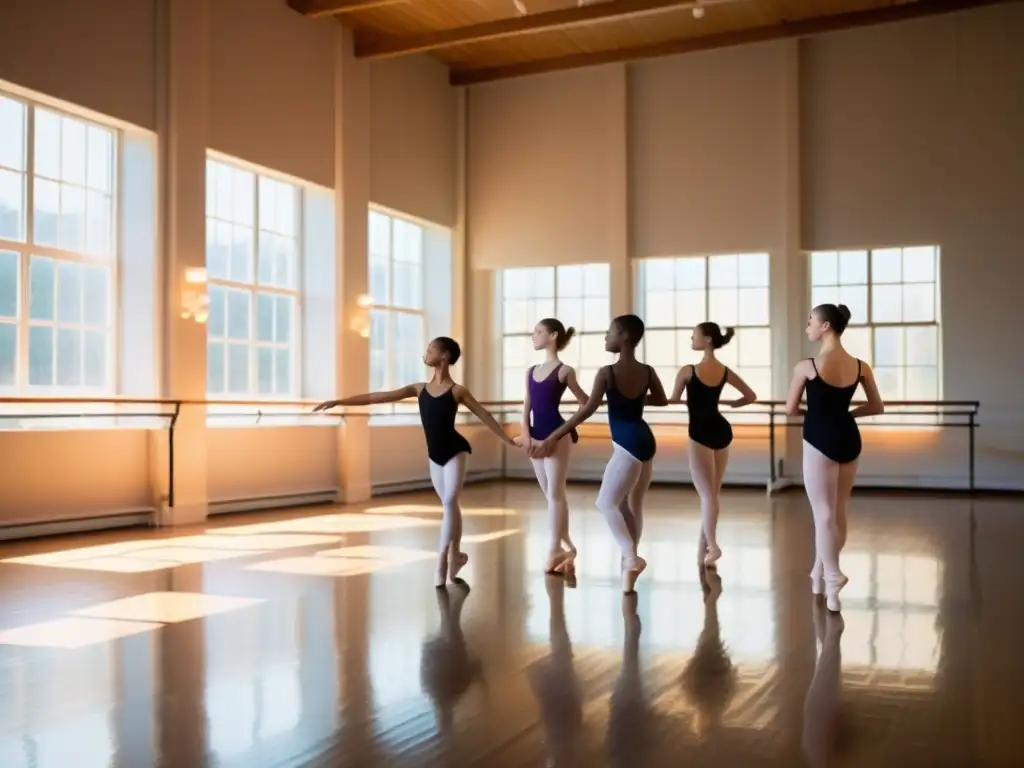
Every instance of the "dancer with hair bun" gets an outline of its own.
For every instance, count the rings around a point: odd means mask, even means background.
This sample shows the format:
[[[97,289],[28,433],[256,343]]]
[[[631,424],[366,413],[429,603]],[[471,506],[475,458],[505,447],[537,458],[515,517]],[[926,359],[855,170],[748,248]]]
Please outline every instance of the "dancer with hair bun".
[[[823,304],[814,308],[808,318],[806,332],[809,340],[821,343],[818,357],[802,361],[795,366],[787,398],[787,413],[794,416],[803,413],[803,480],[814,518],[816,555],[810,576],[814,595],[825,595],[827,608],[835,613],[841,610],[839,593],[849,580],[840,569],[839,556],[847,540],[847,510],[862,446],[856,418],[883,413],[884,407],[870,366],[849,354],[842,345],[841,338],[852,315],[845,305]],[[850,410],[852,399],[862,384],[868,402]],[[806,413],[799,406],[806,390]]]
[[[557,354],[569,344],[575,333],[574,327],[567,328],[557,318],[546,318],[539,321],[533,332],[532,340],[535,351],[545,350],[545,363],[530,367],[526,373],[526,385],[522,419],[522,429],[518,441],[529,451],[534,441],[543,441],[566,422],[559,412],[562,396],[568,387],[582,405],[587,402],[587,394],[578,383],[574,369],[562,363]],[[579,440],[574,428],[557,442],[551,454],[541,457],[530,457],[540,487],[547,500],[549,517],[550,543],[546,568],[547,573],[570,573],[578,552],[569,535],[569,512],[566,486],[571,446]]]
[[[740,392],[741,398],[725,403],[734,408],[742,407],[756,401],[756,394],[740,377],[717,359],[715,351],[726,345],[734,336],[734,329],[728,327],[725,332],[715,322],[703,322],[695,327],[691,338],[692,350],[704,352],[701,363],[682,367],[678,373],[670,402],[680,403],[685,389],[689,416],[688,433],[689,437],[688,456],[691,475],[701,501],[702,532],[699,540],[698,559],[707,567],[714,567],[722,554],[717,539],[717,526],[720,510],[720,492],[729,457],[729,450],[733,437],[731,425],[719,412],[719,400],[725,385],[729,384]]]

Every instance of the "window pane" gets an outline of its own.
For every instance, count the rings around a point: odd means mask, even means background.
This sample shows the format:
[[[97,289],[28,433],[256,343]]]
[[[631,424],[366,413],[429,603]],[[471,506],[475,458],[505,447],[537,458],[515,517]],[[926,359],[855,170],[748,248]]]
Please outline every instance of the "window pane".
[[[26,171],[26,148],[25,141],[26,107],[20,102],[0,96],[0,136],[4,137],[0,144],[0,167],[22,171]]]
[[[387,305],[390,303],[388,293],[389,271],[389,264],[386,258],[371,257],[369,265],[370,294],[375,304],[382,305]]]
[[[913,366],[938,366],[938,326],[917,326],[906,328],[906,364]]]
[[[721,363],[728,367],[735,368],[739,366],[739,348],[735,341],[717,350],[716,355]],[[697,362],[696,356],[691,358],[691,362]]]
[[[291,185],[277,180],[264,177],[259,178],[259,225],[261,229],[278,233],[289,239],[295,236],[295,215],[297,190]]]
[[[16,382],[17,342],[17,326],[13,323],[0,323],[0,386],[14,386]]]
[[[872,321],[880,323],[891,322],[900,322],[902,318],[902,291],[900,285],[873,285],[872,290]]]
[[[847,305],[851,313],[850,324],[864,324],[869,321],[868,312],[867,285],[844,285],[839,288],[839,302]]]
[[[212,215],[224,221],[230,221],[232,217],[232,202],[233,182],[232,169],[225,164],[208,159],[207,164],[207,170],[212,173],[214,183],[208,193],[208,197],[212,199],[212,207],[208,202],[208,210],[212,209]]]
[[[248,340],[250,335],[249,325],[250,319],[250,308],[251,294],[238,290],[227,290],[227,338],[238,340]],[[229,368],[229,378],[231,373]]]
[[[925,247],[913,247],[903,249],[903,281],[909,283],[934,283],[936,279],[936,249],[930,246]]]
[[[680,328],[676,330],[676,352],[675,363],[677,368],[687,364],[697,356],[692,348],[693,340],[693,328]]]
[[[18,274],[19,270],[19,254],[9,251],[0,251],[0,317],[14,318],[17,316],[19,288]]]
[[[584,267],[581,265],[571,265],[557,267],[557,292],[559,298],[581,298],[584,294]]]
[[[52,328],[33,326],[29,328],[29,384],[35,386],[49,386],[53,384],[53,359],[54,345]]]
[[[866,362],[870,365],[874,365],[871,344],[871,329],[868,327],[855,327],[849,326],[842,337],[842,341],[843,345],[850,354],[859,359]]]
[[[227,390],[232,393],[249,393],[249,346],[242,344],[228,344],[228,350],[227,371],[228,375]]]
[[[737,333],[737,338],[733,343],[737,345],[738,359],[738,365],[743,368],[750,367],[770,367],[772,362],[771,333],[770,328],[740,328]]]
[[[935,322],[935,286],[932,282],[922,284],[903,284],[903,322]]]
[[[611,362],[611,356],[605,349],[604,334],[586,334],[579,339],[579,367],[593,368],[597,369]]]
[[[34,173],[53,179],[58,179],[60,175],[60,118],[55,113],[36,107],[34,117],[35,133],[34,156]]]
[[[675,308],[676,294],[669,291],[652,291],[648,290],[644,309],[646,326],[653,328],[669,328],[674,327],[675,319]]]
[[[384,310],[375,309],[370,311],[370,334],[369,341],[371,350],[376,351],[385,352],[387,348],[388,318],[388,312]]]
[[[107,326],[109,321],[108,298],[110,275],[108,268],[95,266],[84,266],[84,322],[89,325],[98,326]]]
[[[224,344],[217,342],[209,342],[207,354],[207,391],[211,394],[219,394],[223,393],[225,388],[224,379]]]
[[[245,226],[236,225],[231,228],[231,252],[228,278],[233,281],[240,282],[252,282],[253,252],[254,247],[252,230]]]
[[[746,368],[740,367],[735,371],[751,388],[760,400],[772,399],[772,392],[771,368],[757,367]]]
[[[225,289],[221,286],[211,283],[208,287],[208,292],[210,303],[209,308],[208,331],[209,336],[218,337],[223,337],[226,332],[226,304]]]
[[[504,307],[503,332],[506,334],[531,333],[535,322],[529,315],[530,303],[524,300],[505,300]]]
[[[878,388],[883,399],[888,400],[903,400],[903,369],[873,366],[873,370]]]
[[[523,371],[517,367],[504,367],[502,373],[502,400],[522,400],[525,395],[525,376]]]
[[[708,263],[708,284],[710,288],[719,288],[734,287],[738,285],[738,257],[733,255],[709,256]]]
[[[86,138],[86,125],[78,120],[62,115],[61,124],[61,180],[80,186],[86,185],[86,169],[87,161]]]
[[[835,286],[839,282],[838,259],[836,252],[813,252],[811,256],[811,286]]]
[[[703,290],[706,286],[707,270],[707,263],[705,257],[683,258],[675,260],[675,289],[680,290],[692,290],[699,289]]]
[[[584,300],[581,298],[563,298],[560,293],[557,303],[557,308],[556,313],[558,317],[566,327],[575,327],[578,331],[584,329]],[[538,321],[543,318],[537,318]]]
[[[228,279],[228,266],[230,255],[230,226],[208,218],[206,225],[206,261],[208,277],[212,279]]]
[[[258,366],[258,392],[261,394],[272,394],[274,391],[274,350],[267,348],[259,348],[257,352]]]
[[[386,388],[386,367],[387,361],[383,352],[375,349],[371,349],[370,368],[370,387],[371,391],[379,391]]]
[[[738,256],[738,267],[739,285],[745,287],[759,287],[766,288],[769,284],[769,270],[770,266],[768,254],[746,254]]]
[[[55,269],[53,260],[45,257],[32,256],[30,262],[30,319],[52,321],[54,317]]]
[[[247,229],[252,229],[255,223],[254,218],[254,211],[256,190],[255,174],[238,168],[228,167],[231,178],[231,207],[230,214],[225,218]]]
[[[103,192],[110,192],[112,188],[111,179],[113,148],[113,136],[110,131],[99,127],[90,125],[87,134],[87,184],[91,189]]]
[[[57,328],[57,386],[80,386],[82,382],[82,332],[76,329],[70,329]]]
[[[57,293],[58,299],[58,320],[62,322],[81,323],[83,316],[83,304],[82,300],[83,288],[83,266],[76,263],[58,262],[58,271]]]
[[[396,218],[393,225],[393,257],[396,262],[418,265],[422,265],[423,238],[424,232],[421,226]]]
[[[577,381],[585,392],[590,393],[593,387],[593,383],[599,369],[599,367],[581,367],[577,369]],[[571,401],[571,393],[568,393],[570,398]]]
[[[394,325],[395,333],[395,347],[398,358],[402,361],[411,360],[417,370],[421,367],[421,363],[417,361],[421,358],[424,347],[423,330],[423,318],[418,315],[397,312]]]
[[[505,336],[503,340],[502,361],[503,367],[508,368],[514,367],[522,370],[539,361],[541,355],[533,349],[531,337],[517,336]]]
[[[866,285],[868,281],[868,255],[866,251],[847,251],[839,253],[839,283],[845,285]]]
[[[590,332],[598,332],[607,330],[610,320],[610,302],[608,298],[586,298],[584,301],[583,321],[581,326],[577,326],[578,330]]]
[[[394,306],[415,309],[422,309],[422,281],[421,268],[417,265],[395,261],[393,265],[394,295],[393,300]]]
[[[370,209],[369,214],[369,250],[371,257],[378,256],[387,259],[390,254],[390,217]]]
[[[86,244],[86,225],[85,190],[62,183],[60,190],[60,220],[59,239],[60,247],[71,251],[84,252]]]
[[[670,368],[676,365],[676,332],[672,330],[654,330],[645,333],[645,362],[657,368]]]
[[[706,295],[704,289],[700,290],[687,290],[677,292],[675,298],[675,319],[676,327],[691,330],[698,324],[708,319]]]
[[[643,290],[649,296],[657,292],[671,292],[674,287],[674,282],[676,263],[675,259],[650,259],[641,262],[641,272]]]
[[[883,283],[901,283],[902,272],[901,265],[901,249],[881,249],[872,251],[872,283],[876,284]]]
[[[257,339],[262,342],[272,342],[274,339],[274,315],[275,299],[272,295],[261,294],[257,296]],[[272,374],[268,373],[268,381],[272,378]]]
[[[57,183],[36,179],[34,185],[34,221],[33,234],[34,242],[40,245],[58,247],[60,211],[60,187]]]
[[[285,237],[278,237],[276,243],[273,280],[274,285],[284,288],[295,288],[297,270],[295,266],[297,260],[296,251],[296,243],[293,239]]]
[[[19,241],[24,241],[25,203],[24,176],[4,169],[0,169],[0,238]],[[4,141],[0,141],[1,148]]]
[[[733,289],[709,289],[709,295],[708,320],[715,322],[722,326],[736,325],[738,321],[737,291]]]
[[[906,368],[906,400],[936,400],[939,394],[938,377],[937,367],[927,366],[919,366]]]
[[[838,286],[832,285],[826,286],[813,286],[811,292],[811,305],[812,309],[823,304],[837,304],[841,302]]]
[[[111,213],[112,199],[102,192],[88,191],[86,195],[86,251],[90,254],[98,256],[107,256],[111,254],[112,228]]]
[[[903,339],[903,329],[898,327],[881,327],[874,330],[874,365],[881,367],[896,367],[904,364],[902,343]]]
[[[769,290],[765,288],[741,288],[738,293],[739,309],[739,316],[738,323],[742,325],[769,325],[770,321],[769,308]]]
[[[275,389],[278,395],[286,395],[290,393],[292,389],[291,382],[292,377],[291,354],[289,350],[275,349]]]
[[[608,297],[610,294],[610,265],[600,263],[598,264],[589,264],[584,266],[584,295],[588,297]]]
[[[84,339],[84,385],[92,387],[104,387],[107,382],[107,334],[101,331],[85,331],[83,335]]]
[[[291,333],[292,325],[295,309],[295,301],[293,297],[287,296],[278,296],[275,317],[275,341],[278,343],[289,343],[291,340]]]

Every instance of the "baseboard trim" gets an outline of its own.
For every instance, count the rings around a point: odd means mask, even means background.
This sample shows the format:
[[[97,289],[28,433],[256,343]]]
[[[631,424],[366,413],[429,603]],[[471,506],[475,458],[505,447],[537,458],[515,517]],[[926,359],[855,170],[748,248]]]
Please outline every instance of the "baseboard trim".
[[[0,525],[0,541],[9,541],[58,536],[115,529],[152,526],[155,510],[149,509],[142,509],[90,517],[81,517],[41,521],[22,521]]]
[[[208,516],[288,508],[329,504],[335,504],[339,493],[339,489],[332,489],[292,494],[285,494],[212,501],[208,505]]]

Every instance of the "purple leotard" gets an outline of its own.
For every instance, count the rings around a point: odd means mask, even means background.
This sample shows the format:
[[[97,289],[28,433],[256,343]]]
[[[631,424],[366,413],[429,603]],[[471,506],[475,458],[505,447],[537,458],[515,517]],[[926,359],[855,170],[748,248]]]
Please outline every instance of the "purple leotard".
[[[530,368],[528,374],[531,405],[531,416],[530,437],[535,440],[544,440],[566,422],[559,412],[559,404],[568,384],[558,380],[558,372],[563,365],[559,363],[543,381],[537,382],[534,377],[535,366]],[[570,433],[573,444],[578,441],[578,435],[575,429]]]

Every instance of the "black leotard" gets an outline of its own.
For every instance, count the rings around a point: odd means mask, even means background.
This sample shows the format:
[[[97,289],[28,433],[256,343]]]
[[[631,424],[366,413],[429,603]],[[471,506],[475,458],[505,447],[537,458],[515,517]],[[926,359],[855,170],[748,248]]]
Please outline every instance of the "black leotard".
[[[803,439],[832,461],[843,464],[857,460],[861,452],[862,444],[858,427],[850,411],[850,404],[861,381],[861,362],[858,358],[857,381],[846,387],[833,386],[822,380],[813,359],[810,360],[817,376],[806,383],[807,410],[803,421]]]
[[[458,410],[458,404],[453,393],[454,385],[443,393],[435,397],[428,392],[426,385],[422,385],[418,399],[419,410],[426,439],[429,460],[442,467],[459,453],[471,453],[471,447],[466,439],[455,430],[455,422]]]
[[[608,419],[613,442],[619,445],[640,462],[652,460],[656,453],[656,442],[652,430],[643,418],[646,396],[650,388],[650,382],[653,377],[653,369],[645,364],[648,375],[648,382],[638,397],[628,398],[617,389],[615,384],[613,366],[607,366],[607,389],[606,394]]]
[[[733,437],[731,425],[719,411],[719,399],[728,378],[727,367],[721,382],[714,386],[708,386],[697,376],[696,365],[693,370],[687,385],[687,406],[689,414],[688,435],[693,441],[712,450],[723,450],[731,444]]]

